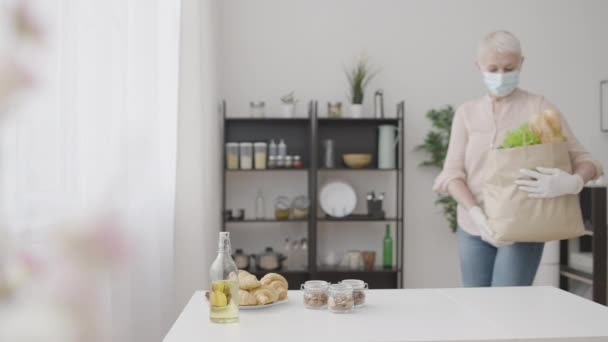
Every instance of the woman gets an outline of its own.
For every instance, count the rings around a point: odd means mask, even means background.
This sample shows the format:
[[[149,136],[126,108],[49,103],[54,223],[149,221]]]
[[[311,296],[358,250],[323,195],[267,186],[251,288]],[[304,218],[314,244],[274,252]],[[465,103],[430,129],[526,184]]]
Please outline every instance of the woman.
[[[542,255],[544,243],[516,243],[500,245],[493,240],[483,208],[482,185],[485,175],[485,162],[486,152],[500,145],[506,131],[518,127],[533,115],[548,109],[557,109],[543,97],[518,89],[519,75],[524,60],[519,41],[513,34],[505,31],[489,33],[479,44],[477,56],[477,66],[489,91],[488,95],[461,105],[455,113],[448,150],[443,170],[435,181],[434,190],[449,193],[458,203],[458,237],[463,281],[465,287],[498,286],[528,286],[532,284]],[[529,192],[532,198],[548,198],[579,193],[586,182],[602,175],[602,168],[579,143],[562,117],[563,134],[566,138],[574,173],[570,174],[557,169],[522,170],[522,175],[532,177],[532,181],[517,181],[520,190]]]

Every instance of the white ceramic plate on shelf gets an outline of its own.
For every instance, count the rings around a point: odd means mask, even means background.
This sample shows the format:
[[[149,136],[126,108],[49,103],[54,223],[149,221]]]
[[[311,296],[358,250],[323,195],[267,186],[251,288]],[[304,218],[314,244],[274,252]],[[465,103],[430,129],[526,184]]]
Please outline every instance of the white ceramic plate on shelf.
[[[323,211],[331,217],[342,218],[352,214],[356,206],[357,200],[356,193],[352,186],[345,182],[341,181],[333,181],[325,184],[322,188],[320,194],[320,204]]]
[[[272,303],[263,305],[253,305],[247,306],[239,305],[239,310],[258,310],[267,308],[275,306],[286,303],[288,302],[288,298]],[[205,299],[209,304],[209,292],[205,290]]]

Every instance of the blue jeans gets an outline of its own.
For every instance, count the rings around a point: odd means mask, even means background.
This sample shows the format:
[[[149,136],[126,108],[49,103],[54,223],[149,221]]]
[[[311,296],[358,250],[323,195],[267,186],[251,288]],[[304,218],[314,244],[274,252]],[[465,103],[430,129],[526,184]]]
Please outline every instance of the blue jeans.
[[[512,286],[531,286],[534,279],[542,256],[544,243],[517,243],[497,248],[484,241],[478,236],[472,235],[459,228],[457,234],[458,238],[463,285],[467,287]]]

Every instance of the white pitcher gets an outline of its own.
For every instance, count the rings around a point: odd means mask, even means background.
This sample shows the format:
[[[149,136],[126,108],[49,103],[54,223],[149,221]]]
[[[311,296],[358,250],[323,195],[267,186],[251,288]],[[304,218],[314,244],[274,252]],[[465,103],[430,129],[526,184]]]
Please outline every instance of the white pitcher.
[[[377,128],[379,129],[378,140],[378,169],[392,169],[396,168],[396,156],[395,149],[399,140],[398,130],[397,126],[391,125],[381,125]]]

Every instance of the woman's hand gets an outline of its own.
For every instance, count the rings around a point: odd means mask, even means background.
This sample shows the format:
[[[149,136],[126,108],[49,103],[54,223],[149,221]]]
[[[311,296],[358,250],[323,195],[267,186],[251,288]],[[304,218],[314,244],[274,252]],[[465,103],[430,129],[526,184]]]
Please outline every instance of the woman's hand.
[[[569,194],[578,194],[582,189],[584,185],[584,179],[578,174],[570,174],[560,169],[554,168],[547,168],[537,167],[538,172],[533,170],[525,169],[519,171],[524,175],[533,178],[533,180],[516,180],[515,184],[519,185],[519,189],[529,193],[528,197],[537,198],[552,198]]]
[[[494,237],[495,233],[490,229],[486,215],[480,207],[475,206],[469,209],[469,214],[472,219],[480,232],[481,239],[487,242],[496,247],[512,244],[508,242],[498,242]]]

